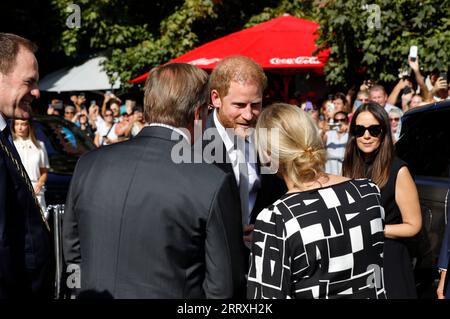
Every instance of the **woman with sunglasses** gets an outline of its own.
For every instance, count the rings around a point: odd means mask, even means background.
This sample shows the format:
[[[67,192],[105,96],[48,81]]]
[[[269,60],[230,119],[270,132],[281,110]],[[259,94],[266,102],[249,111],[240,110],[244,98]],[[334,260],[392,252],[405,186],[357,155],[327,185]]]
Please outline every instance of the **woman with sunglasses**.
[[[392,108],[389,112],[389,118],[391,126],[391,130],[393,138],[393,143],[395,144],[396,143],[400,136],[401,128],[401,118],[403,115],[403,111],[398,108]]]
[[[339,111],[334,114],[333,119],[333,125],[331,129],[322,134],[322,138],[326,147],[327,153],[327,161],[325,166],[325,170],[327,174],[342,175],[342,163],[344,158],[345,150],[348,139],[348,114],[343,111]]]
[[[355,111],[350,126],[350,134],[343,164],[343,175],[352,178],[369,177],[381,188],[381,199],[385,212],[385,220],[384,269],[384,276],[386,292],[389,299],[417,298],[411,259],[403,239],[416,235],[421,229],[422,219],[417,189],[405,162],[395,156],[393,142],[388,114],[381,106],[373,102],[365,103]]]

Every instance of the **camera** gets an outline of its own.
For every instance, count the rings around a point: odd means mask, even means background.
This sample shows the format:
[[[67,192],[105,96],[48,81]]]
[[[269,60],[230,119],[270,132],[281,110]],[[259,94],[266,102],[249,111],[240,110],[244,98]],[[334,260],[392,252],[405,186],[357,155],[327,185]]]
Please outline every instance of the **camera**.
[[[448,80],[447,77],[447,72],[443,72],[445,71],[441,72],[440,73],[439,77],[442,78],[447,81]]]
[[[408,94],[412,92],[412,88],[409,86],[405,86],[403,90],[403,95],[404,95]]]
[[[332,130],[339,131],[342,125],[341,123],[331,123],[329,124],[330,130]]]
[[[58,102],[56,103],[48,105],[54,108],[52,109],[58,110],[62,110],[63,108],[63,102]]]

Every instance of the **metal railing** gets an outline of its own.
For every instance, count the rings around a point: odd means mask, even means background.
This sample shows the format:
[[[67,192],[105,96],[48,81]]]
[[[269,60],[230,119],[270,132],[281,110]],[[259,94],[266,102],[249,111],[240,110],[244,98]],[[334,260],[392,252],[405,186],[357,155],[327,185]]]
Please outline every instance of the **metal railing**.
[[[62,243],[62,221],[64,213],[64,205],[48,205],[45,212],[46,216],[48,220],[52,219],[53,235],[54,242],[55,264],[55,298],[59,299],[63,298],[61,288],[61,283],[64,264],[63,256]]]

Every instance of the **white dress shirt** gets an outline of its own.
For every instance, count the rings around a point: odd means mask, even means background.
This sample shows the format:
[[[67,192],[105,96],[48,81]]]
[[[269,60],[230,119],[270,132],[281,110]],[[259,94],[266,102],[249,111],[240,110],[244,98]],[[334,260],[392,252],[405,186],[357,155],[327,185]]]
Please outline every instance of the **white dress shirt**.
[[[259,190],[261,183],[257,170],[257,158],[254,143],[251,137],[248,140],[248,149],[246,146],[244,159],[247,163],[249,188],[249,201],[248,205],[250,214],[255,204],[258,190]],[[225,148],[230,159],[237,184],[239,188],[239,160],[244,157],[243,153],[234,146],[232,129],[225,129],[218,119],[216,110],[214,110],[213,116],[215,125],[222,140],[225,146]],[[247,225],[250,220],[250,216],[247,216]]]

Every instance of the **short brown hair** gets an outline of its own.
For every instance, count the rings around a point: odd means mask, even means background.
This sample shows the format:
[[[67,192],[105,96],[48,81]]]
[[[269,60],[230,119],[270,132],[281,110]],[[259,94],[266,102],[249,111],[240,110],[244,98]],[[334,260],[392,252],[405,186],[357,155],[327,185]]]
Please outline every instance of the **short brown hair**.
[[[194,122],[195,114],[195,110],[200,106],[206,107],[208,100],[208,89],[207,91],[208,76],[205,71],[195,66],[185,63],[172,63],[157,67],[151,71],[146,81],[145,87],[144,106],[144,117],[147,123],[160,123],[170,125],[176,127],[185,127]]]
[[[37,46],[30,41],[24,38],[14,34],[6,33],[0,33],[0,73],[5,74],[5,75],[11,72],[16,62],[16,58],[20,48],[24,48],[30,51],[34,54],[37,50]]]
[[[254,82],[261,88],[261,94],[267,86],[267,78],[261,66],[257,62],[245,56],[235,55],[226,58],[219,62],[212,72],[209,81],[209,90],[217,90],[221,98],[225,97],[228,93],[231,81],[241,82],[239,83]]]

